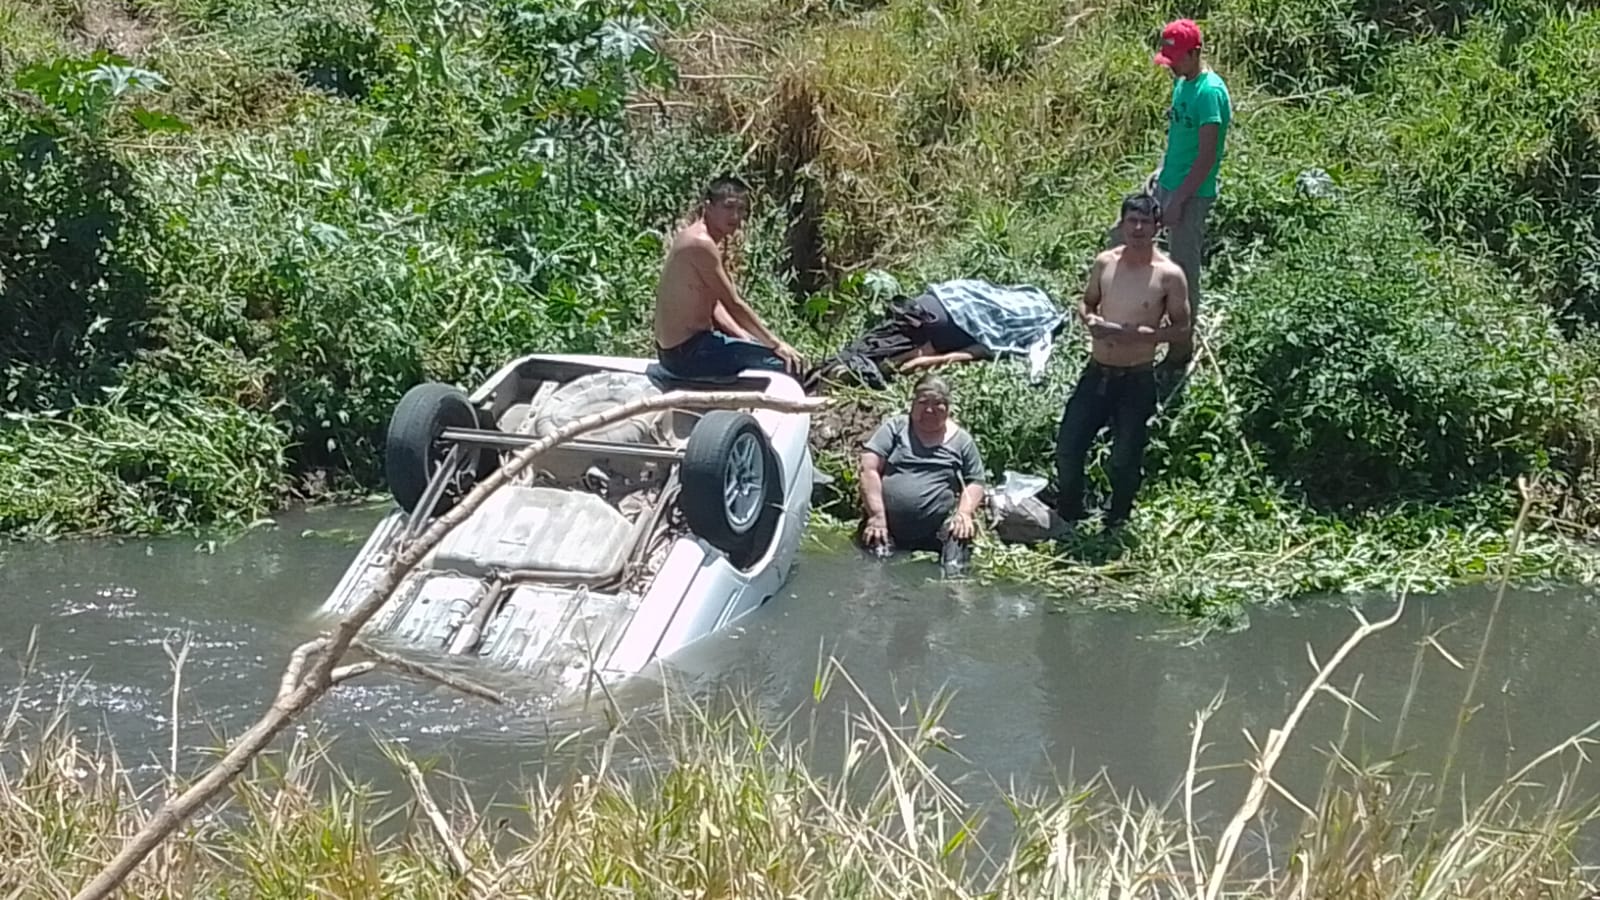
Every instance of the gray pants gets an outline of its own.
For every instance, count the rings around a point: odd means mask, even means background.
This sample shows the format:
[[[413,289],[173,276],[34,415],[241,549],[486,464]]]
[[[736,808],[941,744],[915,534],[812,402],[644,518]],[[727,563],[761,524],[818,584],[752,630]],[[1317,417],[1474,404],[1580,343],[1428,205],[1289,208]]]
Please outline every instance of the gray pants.
[[[1191,320],[1197,327],[1201,292],[1201,264],[1208,215],[1215,201],[1215,197],[1192,197],[1185,203],[1181,221],[1165,223],[1167,235],[1167,253],[1184,271],[1188,285]],[[1146,187],[1164,208],[1170,201],[1172,192],[1160,187],[1154,175],[1146,182]],[[1172,362],[1186,362],[1192,354],[1192,346],[1179,346],[1175,344],[1169,348],[1168,360]],[[1123,244],[1119,225],[1113,225],[1108,234],[1108,248]]]

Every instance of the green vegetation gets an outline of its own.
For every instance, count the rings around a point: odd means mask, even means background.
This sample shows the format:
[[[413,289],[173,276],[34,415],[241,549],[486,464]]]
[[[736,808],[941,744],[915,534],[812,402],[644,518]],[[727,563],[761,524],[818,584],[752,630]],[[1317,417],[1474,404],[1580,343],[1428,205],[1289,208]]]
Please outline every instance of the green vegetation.
[[[642,332],[660,247],[658,234],[730,146],[712,139],[641,144],[624,136],[624,105],[635,88],[667,79],[671,65],[650,48],[651,31],[675,15],[670,5],[586,4],[569,6],[509,0],[488,8],[450,3],[353,5],[191,4],[65,8],[6,6],[11,33],[60,32],[58,44],[25,46],[6,59],[13,102],[0,107],[0,231],[6,242],[0,257],[0,397],[9,416],[0,435],[0,482],[21,487],[0,493],[0,529],[21,535],[146,530],[246,521],[329,480],[335,489],[377,484],[377,441],[398,395],[418,379],[472,380],[526,350],[643,350]],[[82,20],[93,13],[150,38],[133,61],[102,49],[86,54]]]
[[[1269,794],[1278,852],[1229,851],[1219,823],[1202,821],[1183,796],[1161,805],[1122,795],[1102,780],[1018,795],[955,788],[943,779],[961,745],[938,724],[952,699],[938,695],[917,711],[880,711],[854,692],[841,712],[823,712],[822,704],[849,676],[830,666],[816,680],[816,706],[780,723],[762,719],[749,703],[670,702],[664,725],[633,723],[582,739],[593,749],[568,771],[549,771],[491,806],[438,772],[398,798],[334,766],[320,738],[299,736],[281,753],[258,760],[217,811],[178,831],[124,885],[129,896],[256,898],[442,896],[848,898],[864,897],[1021,898],[1076,896],[1202,897],[1529,898],[1587,895],[1575,850],[1580,829],[1596,817],[1566,779],[1544,788],[1589,742],[1581,735],[1535,758],[1523,772],[1481,797],[1467,798],[1456,781],[1436,797],[1427,780],[1405,774],[1394,762],[1358,764],[1359,750],[1340,741],[1315,794],[1303,794],[1303,819],[1289,801]],[[32,727],[13,718],[0,724],[0,880],[25,898],[66,896],[85,882],[151,808],[164,786],[135,789],[150,774],[129,772],[104,742],[85,741],[61,714]],[[817,724],[833,714],[845,717],[842,756],[817,740]],[[1207,754],[1192,754],[1188,784],[1198,793],[1215,777]],[[1196,803],[1234,804],[1215,784]],[[444,806],[435,825],[425,803]],[[414,764],[389,750],[398,768]],[[1215,877],[1223,894],[1203,892]]]
[[[1533,484],[1541,517],[1517,570],[1525,576],[1593,578],[1596,559],[1570,538],[1593,533],[1600,374],[1593,285],[1597,188],[1592,63],[1600,47],[1600,15],[1550,3],[1307,4],[1286,0],[1219,0],[1202,10],[1215,66],[1227,77],[1236,105],[1222,197],[1213,213],[1203,312],[1208,353],[1184,405],[1158,419],[1140,513],[1123,536],[1090,533],[1063,543],[1055,554],[995,548],[993,569],[1098,597],[1137,600],[1192,615],[1228,618],[1244,604],[1365,586],[1430,588],[1500,570],[1519,476]],[[1074,299],[1118,201],[1159,161],[1167,80],[1149,61],[1152,37],[1166,11],[1123,2],[1067,8],[1025,0],[994,3],[755,4],[723,0],[681,56],[690,93],[731,121],[755,121],[756,159],[773,183],[798,191],[821,236],[818,246],[794,255],[831,265],[845,289],[808,303],[849,330],[870,294],[863,266],[887,268],[909,286],[960,275],[1036,283]],[[1057,352],[1045,390],[1023,388],[1016,368],[975,367],[955,372],[960,416],[978,438],[991,468],[1049,473],[1054,422],[1084,353],[1076,346]]]
[[[726,0],[686,9],[666,0],[342,0],[338,3],[62,0],[52,5],[0,0],[0,76],[8,91],[0,122],[0,532],[26,536],[238,525],[290,500],[379,487],[382,425],[404,388],[424,378],[471,384],[512,354],[534,350],[649,352],[649,302],[664,235],[709,173],[740,169],[761,186],[760,212],[740,250],[741,281],[767,317],[813,358],[834,349],[879,307],[890,275],[907,289],[954,275],[1031,282],[1073,299],[1117,204],[1159,158],[1168,80],[1149,63],[1151,36],[1165,12],[1122,0],[1080,8],[1029,0],[858,3]],[[1247,603],[1370,586],[1435,587],[1499,570],[1519,476],[1533,483],[1539,512],[1517,571],[1527,577],[1592,578],[1598,565],[1576,540],[1600,524],[1594,447],[1600,432],[1600,257],[1596,253],[1600,13],[1532,0],[1395,4],[1215,0],[1199,11],[1237,109],[1207,270],[1204,360],[1184,406],[1158,420],[1139,517],[1121,538],[1093,532],[1044,550],[990,547],[987,574],[1016,574],[1102,599],[1136,599],[1184,614],[1225,620]],[[1084,351],[1074,331],[1035,390],[1008,364],[955,371],[961,419],[977,436],[992,470],[1049,471],[1054,425]],[[851,393],[817,455],[849,491],[852,439],[903,395]],[[1307,191],[1298,176],[1320,167],[1333,190]]]

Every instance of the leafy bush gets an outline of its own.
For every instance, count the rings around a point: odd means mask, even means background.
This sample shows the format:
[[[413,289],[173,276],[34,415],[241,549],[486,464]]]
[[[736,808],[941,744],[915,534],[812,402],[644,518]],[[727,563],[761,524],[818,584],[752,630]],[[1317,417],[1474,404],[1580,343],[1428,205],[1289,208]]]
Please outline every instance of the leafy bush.
[[[1458,46],[1418,48],[1401,56],[1385,80],[1383,98],[1372,102],[1370,120],[1387,123],[1383,158],[1391,160],[1401,194],[1442,237],[1470,244],[1481,243],[1539,299],[1561,312],[1600,322],[1600,118],[1600,82],[1594,77],[1594,49],[1600,46],[1600,13],[1593,12],[1549,18],[1536,32],[1523,36],[1510,27],[1491,23],[1474,26]]]
[[[32,102],[0,106],[0,247],[0,408],[37,410],[58,409],[94,399],[97,388],[114,382],[117,372],[148,339],[147,326],[154,290],[144,258],[151,241],[150,216],[136,190],[132,172],[106,145],[105,136],[116,128],[166,127],[168,118],[136,106],[125,118],[125,97],[164,83],[156,73],[130,67],[125,61],[101,52],[84,60],[60,60],[28,66],[14,80]]]
[[[1560,13],[1565,5],[1542,0],[1335,0],[1227,0],[1211,12],[1216,26],[1211,42],[1223,58],[1244,66],[1255,81],[1283,94],[1345,86],[1363,92],[1372,87],[1396,52],[1408,45],[1438,47],[1436,40],[1418,44],[1418,38],[1454,37],[1474,23],[1488,17],[1523,31],[1537,26],[1545,16]]]
[[[1419,237],[1419,223],[1379,201],[1352,201],[1237,282],[1228,312],[1226,366],[1242,408],[1245,433],[1263,449],[1273,470],[1319,504],[1341,507],[1422,495],[1449,496],[1547,464],[1547,453],[1560,451],[1554,436],[1575,432],[1587,385],[1548,309],[1526,302],[1502,285],[1493,270],[1465,256],[1431,247]]]

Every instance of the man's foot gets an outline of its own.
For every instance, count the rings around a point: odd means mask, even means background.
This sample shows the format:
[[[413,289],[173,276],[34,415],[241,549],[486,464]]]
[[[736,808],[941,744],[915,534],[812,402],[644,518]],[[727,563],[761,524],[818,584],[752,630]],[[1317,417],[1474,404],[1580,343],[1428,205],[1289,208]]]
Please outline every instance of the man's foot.
[[[1082,521],[1071,521],[1057,514],[1052,516],[1049,529],[1044,536],[1044,540],[1061,540],[1073,536]]]

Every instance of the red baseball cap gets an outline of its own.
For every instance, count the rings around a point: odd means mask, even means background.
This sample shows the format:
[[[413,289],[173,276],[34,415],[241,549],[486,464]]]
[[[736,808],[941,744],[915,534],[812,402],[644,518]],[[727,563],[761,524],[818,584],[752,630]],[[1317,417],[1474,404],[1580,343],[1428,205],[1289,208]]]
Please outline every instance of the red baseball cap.
[[[1154,63],[1163,66],[1170,66],[1179,58],[1191,51],[1202,46],[1201,32],[1197,24],[1192,19],[1182,19],[1171,22],[1164,27],[1161,38],[1161,49],[1154,57]]]

